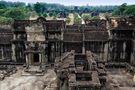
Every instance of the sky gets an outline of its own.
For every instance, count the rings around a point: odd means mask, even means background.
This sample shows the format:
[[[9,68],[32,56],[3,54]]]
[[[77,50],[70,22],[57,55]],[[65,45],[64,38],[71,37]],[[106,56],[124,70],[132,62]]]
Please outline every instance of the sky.
[[[4,0],[7,1],[11,1],[15,2],[16,1],[30,3],[42,2],[49,3],[55,3],[62,4],[67,6],[72,5],[78,6],[89,5],[95,6],[96,5],[120,5],[124,3],[131,4],[129,5],[134,4],[135,4],[135,0]]]

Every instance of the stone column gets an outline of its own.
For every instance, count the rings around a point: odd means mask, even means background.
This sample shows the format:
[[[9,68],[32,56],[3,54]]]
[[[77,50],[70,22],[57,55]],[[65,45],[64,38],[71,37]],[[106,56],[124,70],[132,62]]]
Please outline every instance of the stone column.
[[[108,54],[108,45],[107,41],[104,45],[104,55],[103,53],[104,58],[103,59],[107,61],[108,56],[107,58]]]
[[[82,49],[82,53],[85,54],[85,39],[84,30],[83,33],[83,44]]]
[[[28,60],[29,54],[26,54],[26,65],[30,66],[29,65],[29,61]]]
[[[12,60],[14,60],[16,62],[15,49],[15,44],[12,44]],[[14,33],[13,38],[13,40],[16,40],[16,35]]]
[[[39,54],[39,63],[43,64],[42,63],[42,56],[40,52]]]
[[[43,52],[41,55],[41,60],[42,64],[44,64],[46,59],[45,56],[45,54]]]
[[[85,54],[85,48],[84,43],[83,41],[82,53]]]
[[[2,59],[4,59],[4,51],[2,46],[1,50],[2,54]]]
[[[33,54],[34,53],[30,53],[29,56],[29,60],[28,60],[31,65],[32,65],[34,61]]]
[[[55,50],[54,45],[54,44],[53,42],[51,49],[52,49],[51,52],[51,64],[54,60],[54,52],[55,54],[54,48]]]
[[[17,59],[16,61],[15,49],[15,44],[12,44],[12,61],[13,59],[16,63]]]

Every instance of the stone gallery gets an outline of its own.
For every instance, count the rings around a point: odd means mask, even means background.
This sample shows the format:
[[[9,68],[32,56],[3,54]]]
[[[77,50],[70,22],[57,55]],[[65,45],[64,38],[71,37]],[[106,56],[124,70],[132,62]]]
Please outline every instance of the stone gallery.
[[[0,29],[0,90],[135,90],[135,76],[134,78],[135,70],[135,17],[111,17],[106,20],[89,20],[82,24],[66,25],[65,21],[61,20],[47,20],[42,17],[40,17],[35,20],[15,20],[11,26],[1,26]],[[6,84],[10,82],[12,84]]]

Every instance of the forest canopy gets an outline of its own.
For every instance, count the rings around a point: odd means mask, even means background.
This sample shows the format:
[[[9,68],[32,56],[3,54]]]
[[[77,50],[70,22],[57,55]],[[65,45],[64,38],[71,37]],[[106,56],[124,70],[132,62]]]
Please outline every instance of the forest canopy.
[[[135,16],[135,5],[128,5],[125,3],[123,4],[113,11],[113,15],[124,16]]]
[[[90,13],[94,12],[99,13],[113,13],[113,15],[135,15],[135,5],[131,5],[123,4],[120,6],[87,6],[89,5],[85,6],[66,6],[59,4],[54,4],[42,3],[38,2],[33,4],[31,3],[25,4],[27,3],[21,2],[14,2],[0,1],[0,24],[5,24],[10,23],[15,19],[27,19],[34,14],[36,14],[36,15],[45,17],[50,16],[55,16],[61,13],[65,13],[63,14],[66,15],[70,13],[76,13],[80,14],[85,13]]]

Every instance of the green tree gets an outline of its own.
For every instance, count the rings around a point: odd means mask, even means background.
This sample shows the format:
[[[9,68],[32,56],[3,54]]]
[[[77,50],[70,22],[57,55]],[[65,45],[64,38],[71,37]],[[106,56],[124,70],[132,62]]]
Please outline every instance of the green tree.
[[[37,2],[38,3],[34,4],[34,9],[39,15],[43,14],[46,10],[45,4]]]
[[[57,16],[56,12],[50,12],[49,15],[51,17],[56,17]]]
[[[95,20],[100,19],[98,16],[95,16],[91,17],[91,20]]]
[[[47,13],[44,13],[43,16],[44,17],[46,18],[48,16]]]
[[[29,3],[28,4],[26,7],[28,10],[33,11],[33,5]]]
[[[52,11],[51,13],[50,11],[49,16],[52,17],[53,15]]]
[[[8,10],[8,11],[3,14],[7,17],[9,17],[15,19],[24,19],[28,17],[27,14],[28,14],[25,8],[19,7],[15,8],[12,8]]]
[[[126,15],[131,15],[135,16],[135,5],[131,5],[130,7],[129,5],[123,13]]]
[[[0,9],[0,16],[4,16],[4,13],[8,11],[8,9]]]
[[[6,2],[4,1],[0,1],[0,9],[3,9],[7,7],[6,4]]]
[[[125,10],[126,10],[127,6],[127,4],[125,3],[123,4],[119,7],[120,15],[123,15]]]
[[[81,19],[79,18],[75,18],[74,20],[74,24],[81,24]]]
[[[125,3],[123,4],[116,9],[112,14],[115,15],[124,15],[124,11],[126,10],[127,6],[127,4]]]
[[[14,21],[13,20],[12,18],[8,18],[0,16],[0,24],[10,24]]]
[[[90,20],[92,17],[89,15],[83,15],[82,18],[84,21]]]
[[[80,17],[79,17],[77,13],[75,13],[74,16],[74,24],[81,24],[81,20],[82,21]]]
[[[66,18],[66,22],[68,25],[71,21],[71,18],[69,17]]]
[[[130,15],[135,16],[135,5],[128,5],[126,3],[122,4],[122,5],[118,7],[118,9],[113,12],[113,15],[118,15],[129,16]]]
[[[16,7],[25,7],[25,3],[21,2],[15,2],[14,5]]]

